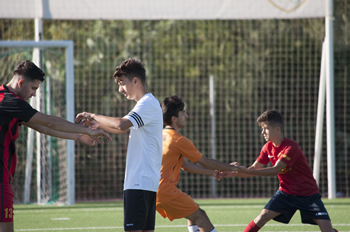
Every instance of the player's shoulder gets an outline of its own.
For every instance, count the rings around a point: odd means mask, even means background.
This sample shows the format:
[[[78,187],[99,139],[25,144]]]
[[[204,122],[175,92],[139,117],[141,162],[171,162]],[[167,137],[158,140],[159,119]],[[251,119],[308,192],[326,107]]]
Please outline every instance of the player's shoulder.
[[[181,144],[191,142],[189,139],[177,132],[173,129],[164,129],[163,132],[163,137],[166,136],[167,138],[171,138],[171,142],[174,143]]]
[[[283,145],[286,146],[300,147],[298,143],[295,141],[289,138],[285,138],[283,142]]]

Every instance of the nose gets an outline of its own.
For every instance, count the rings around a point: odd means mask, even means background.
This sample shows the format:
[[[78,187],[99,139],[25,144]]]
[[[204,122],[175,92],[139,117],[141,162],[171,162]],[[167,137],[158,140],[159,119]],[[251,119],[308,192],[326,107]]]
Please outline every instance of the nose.
[[[119,86],[118,91],[121,92],[123,91],[121,90],[123,90],[121,86]]]

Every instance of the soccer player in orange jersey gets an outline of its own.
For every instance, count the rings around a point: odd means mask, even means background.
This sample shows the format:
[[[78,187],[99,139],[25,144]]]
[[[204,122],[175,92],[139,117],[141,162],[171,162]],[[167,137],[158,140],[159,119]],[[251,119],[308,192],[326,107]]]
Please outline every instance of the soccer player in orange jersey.
[[[296,211],[299,210],[301,214],[301,219],[303,223],[318,225],[322,232],[338,232],[332,226],[328,213],[323,204],[319,190],[305,156],[300,147],[296,142],[288,138],[284,137],[283,128],[283,118],[281,114],[274,110],[268,110],[259,116],[257,120],[262,129],[262,134],[267,142],[263,147],[258,158],[249,168],[241,167],[237,167],[237,172],[229,173],[228,176],[246,177],[257,176],[272,176],[277,175],[280,182],[279,188],[276,193],[267,204],[259,215],[245,228],[244,232],[255,232],[265,225],[269,220],[273,219],[279,222],[288,223]],[[271,167],[263,167],[270,162],[273,166]]]
[[[177,96],[172,96],[164,99],[162,103],[163,119],[165,126],[163,133],[163,153],[161,171],[161,178],[159,188],[157,194],[156,209],[164,218],[168,217],[171,221],[175,219],[184,218],[188,219],[188,230],[191,232],[214,232],[216,231],[206,214],[193,200],[191,197],[180,190],[176,186],[179,180],[179,175],[180,169],[193,173],[210,175],[217,179],[219,178],[217,170],[235,170],[235,166],[207,158],[198,151],[190,140],[178,133],[179,130],[185,126],[187,115],[184,109],[184,102]],[[184,160],[185,157],[192,162],[188,162]],[[200,165],[193,164],[197,161]]]

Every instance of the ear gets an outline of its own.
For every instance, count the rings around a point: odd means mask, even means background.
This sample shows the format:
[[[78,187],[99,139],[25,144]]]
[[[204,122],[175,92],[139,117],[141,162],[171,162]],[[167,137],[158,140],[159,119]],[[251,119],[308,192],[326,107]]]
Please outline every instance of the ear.
[[[132,81],[135,85],[139,80],[137,77],[134,77]]]
[[[177,117],[173,116],[172,117],[171,119],[172,123],[173,123],[177,122]]]
[[[20,89],[24,84],[25,80],[23,78],[19,78],[17,84]]]

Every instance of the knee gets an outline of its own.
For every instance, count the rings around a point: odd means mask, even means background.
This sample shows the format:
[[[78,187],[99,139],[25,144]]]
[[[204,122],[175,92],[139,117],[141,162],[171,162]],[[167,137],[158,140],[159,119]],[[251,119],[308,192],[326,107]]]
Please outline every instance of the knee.
[[[271,220],[271,215],[268,215],[270,214],[266,212],[262,212],[256,219],[255,221],[257,221],[254,223],[259,224],[264,224]]]
[[[197,222],[207,218],[206,212],[200,208],[197,209],[199,210],[196,210],[193,214],[186,218],[192,221],[193,222]]]

